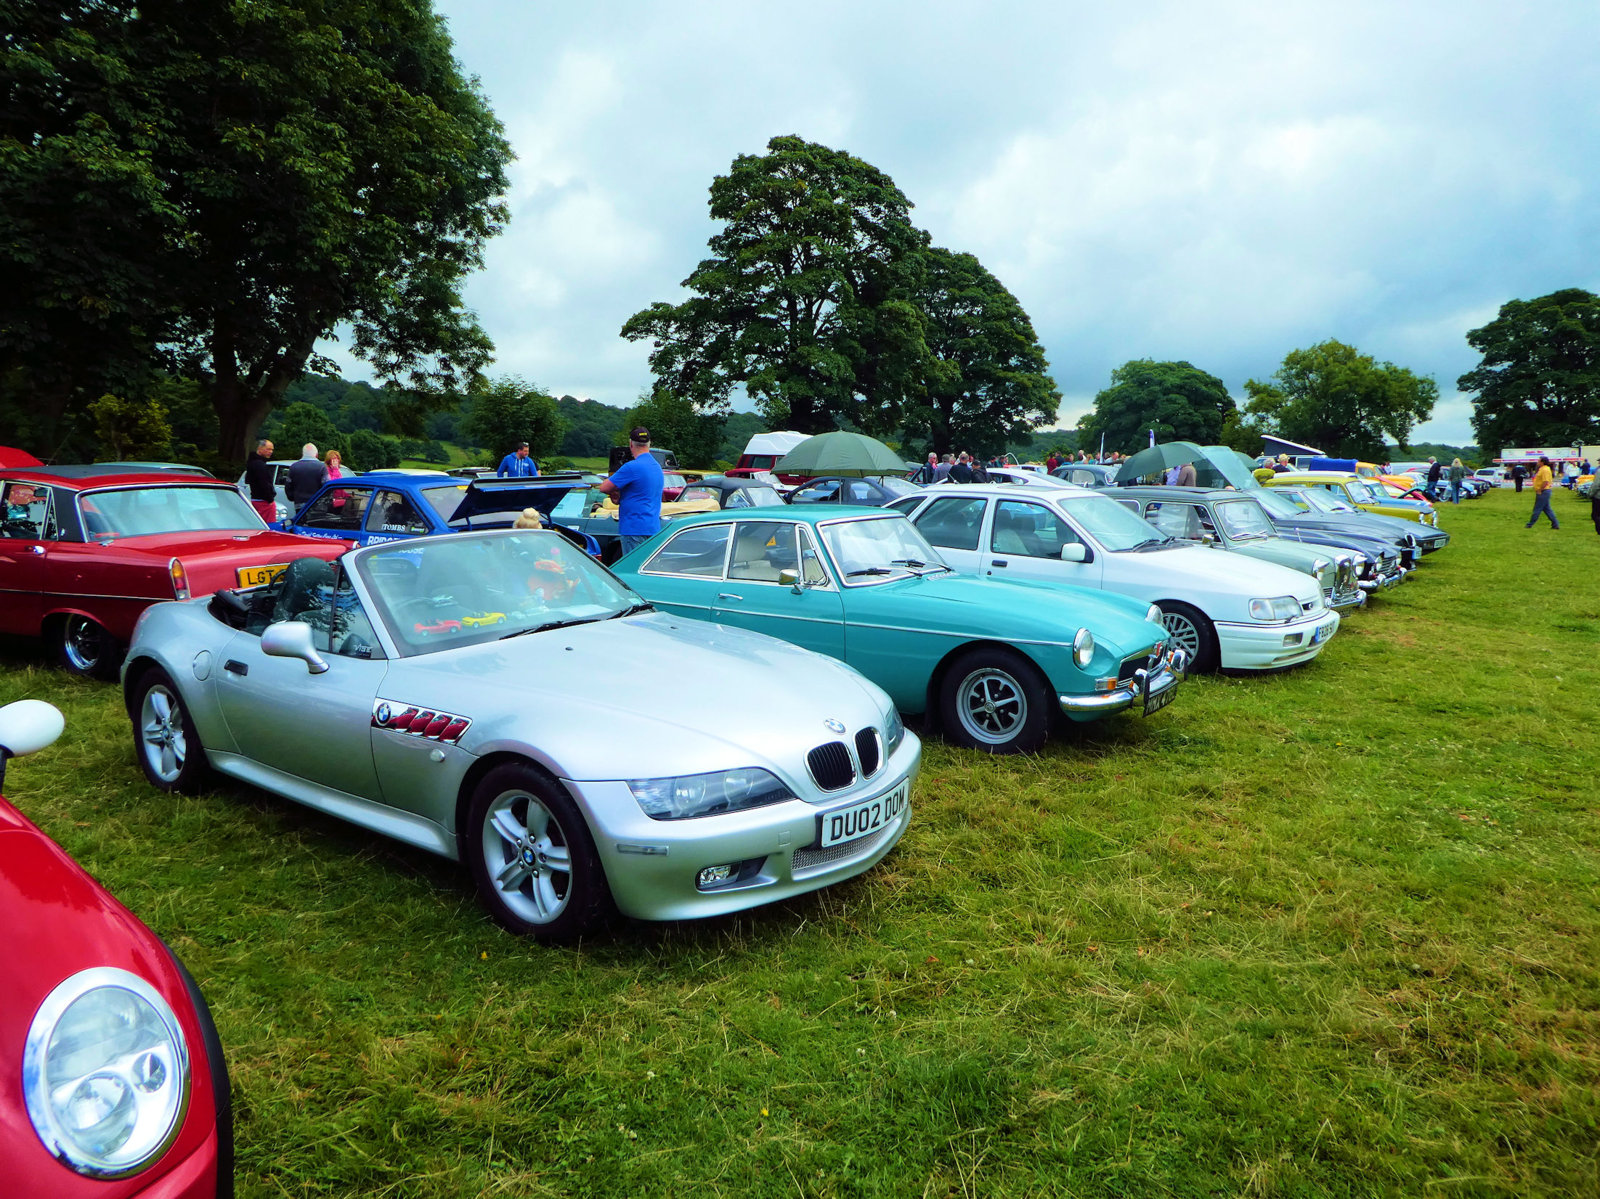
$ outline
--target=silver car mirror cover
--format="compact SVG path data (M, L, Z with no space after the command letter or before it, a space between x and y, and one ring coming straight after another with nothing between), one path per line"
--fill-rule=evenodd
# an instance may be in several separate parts
M296 658L305 662L310 674L322 674L330 668L312 644L312 628L303 621L283 621L268 626L261 635L261 651L268 656Z

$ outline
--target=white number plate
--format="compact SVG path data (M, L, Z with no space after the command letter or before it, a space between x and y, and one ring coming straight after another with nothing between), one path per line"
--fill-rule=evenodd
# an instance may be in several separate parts
M1313 633L1312 644L1318 644L1325 640L1332 635L1335 626L1331 622L1319 627Z
M893 822L905 807L909 794L909 779L888 793L852 806L827 813L820 817L822 825L818 846L822 848L872 835Z

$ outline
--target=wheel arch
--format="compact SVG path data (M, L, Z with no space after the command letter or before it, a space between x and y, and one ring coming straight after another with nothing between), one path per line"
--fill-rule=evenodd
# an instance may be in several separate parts
M511 749L499 749L486 754L476 760L462 777L455 802L453 816L458 855L460 854L469 809L478 786L484 777L500 766L510 764L525 765L537 771L569 797L588 825L591 838L594 834L594 816L573 792L563 784L558 774L546 763L529 753Z
M1049 686L1049 676L1045 669L1026 648L1004 640L990 637L972 639L954 646L939 659L930 675L925 694L925 704L923 717L932 731L940 731L942 724L939 699L953 662L970 651L981 649L998 649L1018 653L1030 662Z

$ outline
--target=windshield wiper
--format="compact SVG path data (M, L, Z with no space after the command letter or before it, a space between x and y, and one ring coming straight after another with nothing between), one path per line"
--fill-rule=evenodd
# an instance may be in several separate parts
M584 617L551 621L502 635L498 640L504 640L524 635L531 634L595 622L599 617Z
M948 571L952 568L942 563L930 564L921 560L909 558L907 559L891 560L891 565L904 567L920 578L925 572L938 571Z
M845 578L852 578L862 576L879 576L890 575L895 572L886 567L874 566L847 572Z
M605 619L616 619L655 610L653 604L646 602L639 602L611 615Z

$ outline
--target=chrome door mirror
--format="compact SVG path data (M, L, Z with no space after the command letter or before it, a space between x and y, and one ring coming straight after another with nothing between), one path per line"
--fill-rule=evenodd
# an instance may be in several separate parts
M804 588L799 578L799 572L795 569L781 569L778 580L780 585L790 587L793 593L798 594L802 593Z
M261 647L264 655L299 659L307 663L308 673L321 674L329 669L328 663L323 659L313 645L311 627L303 621L284 621L267 626L261 637Z

